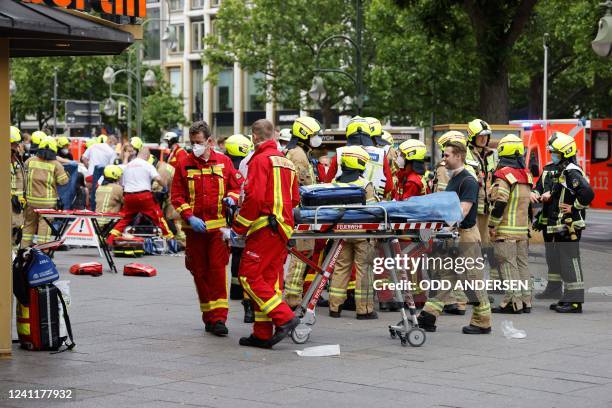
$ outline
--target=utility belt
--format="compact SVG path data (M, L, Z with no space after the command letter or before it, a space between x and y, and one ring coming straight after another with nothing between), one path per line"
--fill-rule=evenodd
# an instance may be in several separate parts
M141 190L143 191L133 192L126 192L123 194L127 195L131 195L147 193L151 193L151 190Z

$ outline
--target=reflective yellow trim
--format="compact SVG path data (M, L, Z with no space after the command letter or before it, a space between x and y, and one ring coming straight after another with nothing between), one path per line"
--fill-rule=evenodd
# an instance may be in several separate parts
M31 160L28 165L28 168L38 169L47 171L52 172L54 172L55 168L55 164L53 163L49 163L38 160Z
M255 321L258 322L272 322L272 319L268 317L265 313L257 311L255 313Z
M225 191L224 180L222 176L218 181L218 195L217 206L218 206L217 211L217 215L218 219L223 217L222 210L222 202L223 198L225 195Z
M186 210L191 208L189 204L185 203L186 204L183 204L177 208L176 209L177 212L180 213L184 212Z
M257 304L262 312L267 315L269 313L279 305L282 303L282 297L276 294L266 301L264 301L255 294L249 284L246 277L242 276L241 275L240 280L244 289Z
M238 213L235 218L235 221L242 225L246 227L249 227L254 221L246 219L245 217L244 217L240 215L242 214Z
M214 220L209 220L205 221L206 226L208 230L220 228L225 227L227 224L225 218L222 218Z
M31 334L30 325L29 323L18 323L16 324L18 333L19 334L26 336L30 335Z
M232 198L237 201L240 197L240 195L234 192L228 192L227 196Z
M206 303L200 303L200 311L203 312L207 312L211 311L215 309L224 308L228 308L229 304L227 299L217 299L217 300Z
M195 204L195 181L192 177L191 179L188 179L188 185L190 200L189 204L191 208L193 208Z

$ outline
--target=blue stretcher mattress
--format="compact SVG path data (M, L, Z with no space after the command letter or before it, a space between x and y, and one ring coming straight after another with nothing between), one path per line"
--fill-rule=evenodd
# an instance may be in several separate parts
M384 208L387 212L389 222L426 221L443 221L450 225L460 222L463 218L459 200L456 192L441 192L420 196L412 197L405 201L388 201L369 205L370 208L350 209L334 208L319 210L317 214L317 223L351 223L384 222L384 211L380 207ZM295 223L303 224L314 223L315 219L315 209L294 209Z

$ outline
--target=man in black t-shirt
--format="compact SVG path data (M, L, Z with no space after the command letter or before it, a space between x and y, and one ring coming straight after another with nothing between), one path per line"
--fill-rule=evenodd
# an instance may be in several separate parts
M477 269L478 262L474 265L475 259L482 256L480 244L481 240L479 231L476 225L479 184L471 173L463 167L467 151L463 144L456 142L449 142L444 151L445 166L451 178L445 190L457 192L464 218L459 227L459 257L466 259L472 259L473 268L465 268L465 276L453 270L444 270L440 279L451 281L451 288L447 290L440 290L435 297L428 300L418 318L419 326L430 333L436 330L435 320L442 312L445 304L452 300L452 290L457 280L472 281L484 280L484 269ZM470 303L474 305L470 324L463 327L463 334L486 334L491 332L491 309L486 290L475 291L465 290Z

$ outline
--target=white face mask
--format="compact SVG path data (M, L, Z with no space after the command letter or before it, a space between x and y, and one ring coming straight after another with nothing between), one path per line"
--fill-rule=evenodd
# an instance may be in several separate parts
M160 148L164 149L168 148L168 144L166 142L162 142L160 145Z
M323 139L318 135L316 135L310 138L310 143L311 147L316 148L317 148L320 146L321 146Z
M399 155L396 159L396 165L401 169L403 169L404 168L406 163L405 158L401 155Z
M192 151L194 155L194 156L199 157L203 155L207 149L207 148L205 145L201 144L193 144L192 147Z

